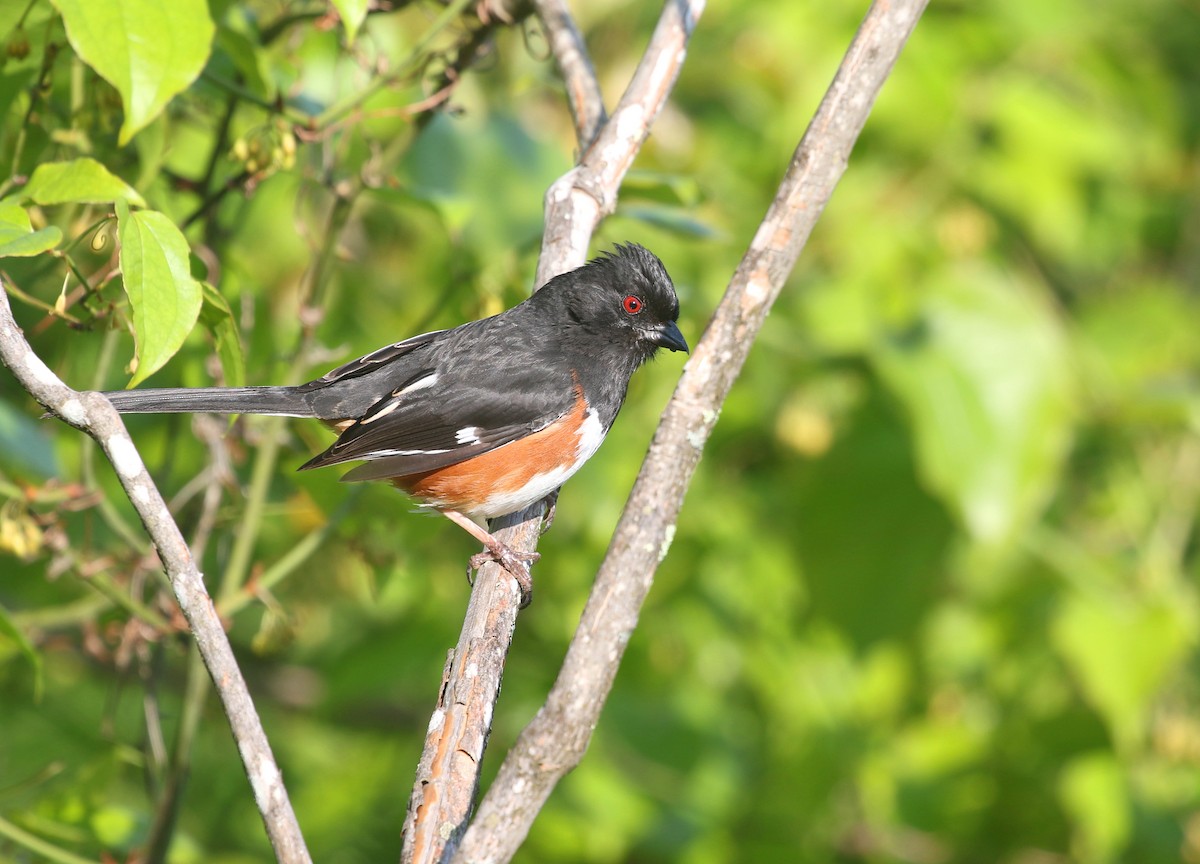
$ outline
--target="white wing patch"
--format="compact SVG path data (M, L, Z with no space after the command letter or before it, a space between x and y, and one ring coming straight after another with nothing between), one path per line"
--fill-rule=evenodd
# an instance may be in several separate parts
M396 410L401 403L399 399L393 397L388 403L369 415L358 421L358 425L367 425L386 416Z
M372 460L395 456L404 456L435 455L450 452L449 448L441 449L385 449L373 450L368 453L354 457L353 459Z
M470 426L459 429L455 434L455 439L458 444L463 445L475 444L479 443L479 438L480 428L476 426Z
M386 416L396 410L403 402L403 396L412 392L434 386L438 379L437 373L431 373L407 386L392 393L388 402L373 413L359 420L358 425L367 425Z
M398 396L434 386L438 380L438 374L432 373L410 384L399 391L394 395Z

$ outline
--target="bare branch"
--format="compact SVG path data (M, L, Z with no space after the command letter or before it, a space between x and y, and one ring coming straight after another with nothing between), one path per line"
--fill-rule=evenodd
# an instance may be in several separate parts
M833 82L796 151L781 186L668 405L616 531L556 683L546 703L509 752L453 862L507 861L513 855L557 781L582 758L658 565L667 552L684 494L723 403L767 314L840 177L876 97L928 0L879 0L870 8Z
M545 230L536 281L539 286L554 276L584 264L593 232L601 219L615 210L619 187L672 90L686 56L688 42L705 5L705 0L667 0L646 51L617 107L583 155L578 165L551 185L545 197Z
M533 5L545 29L550 48L563 79L570 108L575 123L577 140L581 151L585 151L593 141L602 125L608 120L599 83L582 35L578 29L564 0L533 0Z
M488 564L479 573L454 660L476 652L498 661L485 665L451 661L427 742L406 819L403 862L440 862L452 855L466 826L477 785L483 749L490 727L503 669L515 625L516 608L507 591L495 591L494 585L516 586L511 576L494 564ZM705 0L668 0L648 47L613 117L604 125L579 165L554 183L546 195L546 231L536 285L585 262L592 232L602 216L614 207L621 182L667 98L685 58L687 43ZM544 501L493 523L493 534L512 548L532 551L536 546L546 505ZM447 725L440 712L451 704L448 692L483 697L467 706L455 706L455 722ZM470 754L470 760L460 760L458 753Z
M494 568L486 568L477 578L458 644L448 659L436 708L430 722L404 825L403 863L441 861L445 848L456 844L464 829L478 790L479 774L490 728L493 707L497 699L507 650L512 639L521 597L516 581Z
M0 289L0 358L22 385L45 408L74 427L92 436L104 451L157 550L178 603L189 624L202 657L222 702L277 860L289 864L307 864L311 861L270 747L226 635L189 548L116 411L101 394L70 390L32 350L13 318L6 292Z

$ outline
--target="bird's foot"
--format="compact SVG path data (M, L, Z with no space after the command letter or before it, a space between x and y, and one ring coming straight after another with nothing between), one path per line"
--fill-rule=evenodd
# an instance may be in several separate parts
M540 553L515 549L505 544L496 542L495 546L489 545L483 551L472 556L469 562L470 569L475 572L486 563L495 562L505 569L517 582L520 593L520 601L519 608L525 609L532 601L533 587L530 566L541 557Z

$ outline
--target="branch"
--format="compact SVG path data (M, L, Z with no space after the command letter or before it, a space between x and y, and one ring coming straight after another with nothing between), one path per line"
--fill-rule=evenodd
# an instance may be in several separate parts
M557 781L581 760L653 579L653 573L669 548L682 499L723 402L743 364L752 343L842 173L875 99L928 0L879 0L870 9L818 111L797 148L777 194L687 367L665 413L613 538L559 675L545 704L511 749L461 844L453 862L506 861L513 855Z
M278 862L306 864L311 861L266 736L226 635L189 548L118 415L105 398L98 393L74 391L66 386L32 350L13 318L6 292L0 289L0 358L22 385L45 408L75 428L93 437L104 451L157 550L178 603L189 624L202 657L222 702Z
M477 795L481 768L508 648L512 640L521 596L515 580L494 568L485 568L487 572L479 572L471 597L458 645L447 660L437 704L430 722L404 824L402 863L442 861L451 831L460 836Z
M479 571L460 639L446 671L438 707L433 715L405 823L403 864L443 861L452 855L466 827L478 785L482 760L518 610L515 580L497 565L487 564ZM595 205L579 216L558 202L559 189L571 200L571 189L590 189L614 207L618 188L667 98L685 58L687 43L705 0L668 0L648 47L613 117L603 126L581 163L553 184L546 197L547 227L536 285L585 262L592 232L606 211ZM514 549L534 550L541 532L545 501L494 522L493 534ZM583 199L596 205L599 200L584 192ZM557 220L572 220L567 232ZM487 657L487 663L471 662L474 657Z
M544 27L550 48L563 79L570 109L576 126L576 135L581 151L586 150L608 119L599 82L582 36L575 23L564 0L533 0L533 6Z
M667 0L648 47L616 109L584 153L578 165L551 185L545 197L545 232L536 280L539 287L554 276L579 266L585 262L591 237L600 220L615 210L619 186L633 162L672 89L685 59L688 42L705 5L705 0Z

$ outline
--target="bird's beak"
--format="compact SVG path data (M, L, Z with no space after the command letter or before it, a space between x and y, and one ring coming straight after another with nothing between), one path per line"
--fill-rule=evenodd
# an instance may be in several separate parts
M689 347L682 333L674 322L667 322L654 329L649 335L651 341L658 346L666 348L672 351L679 351L690 353Z

